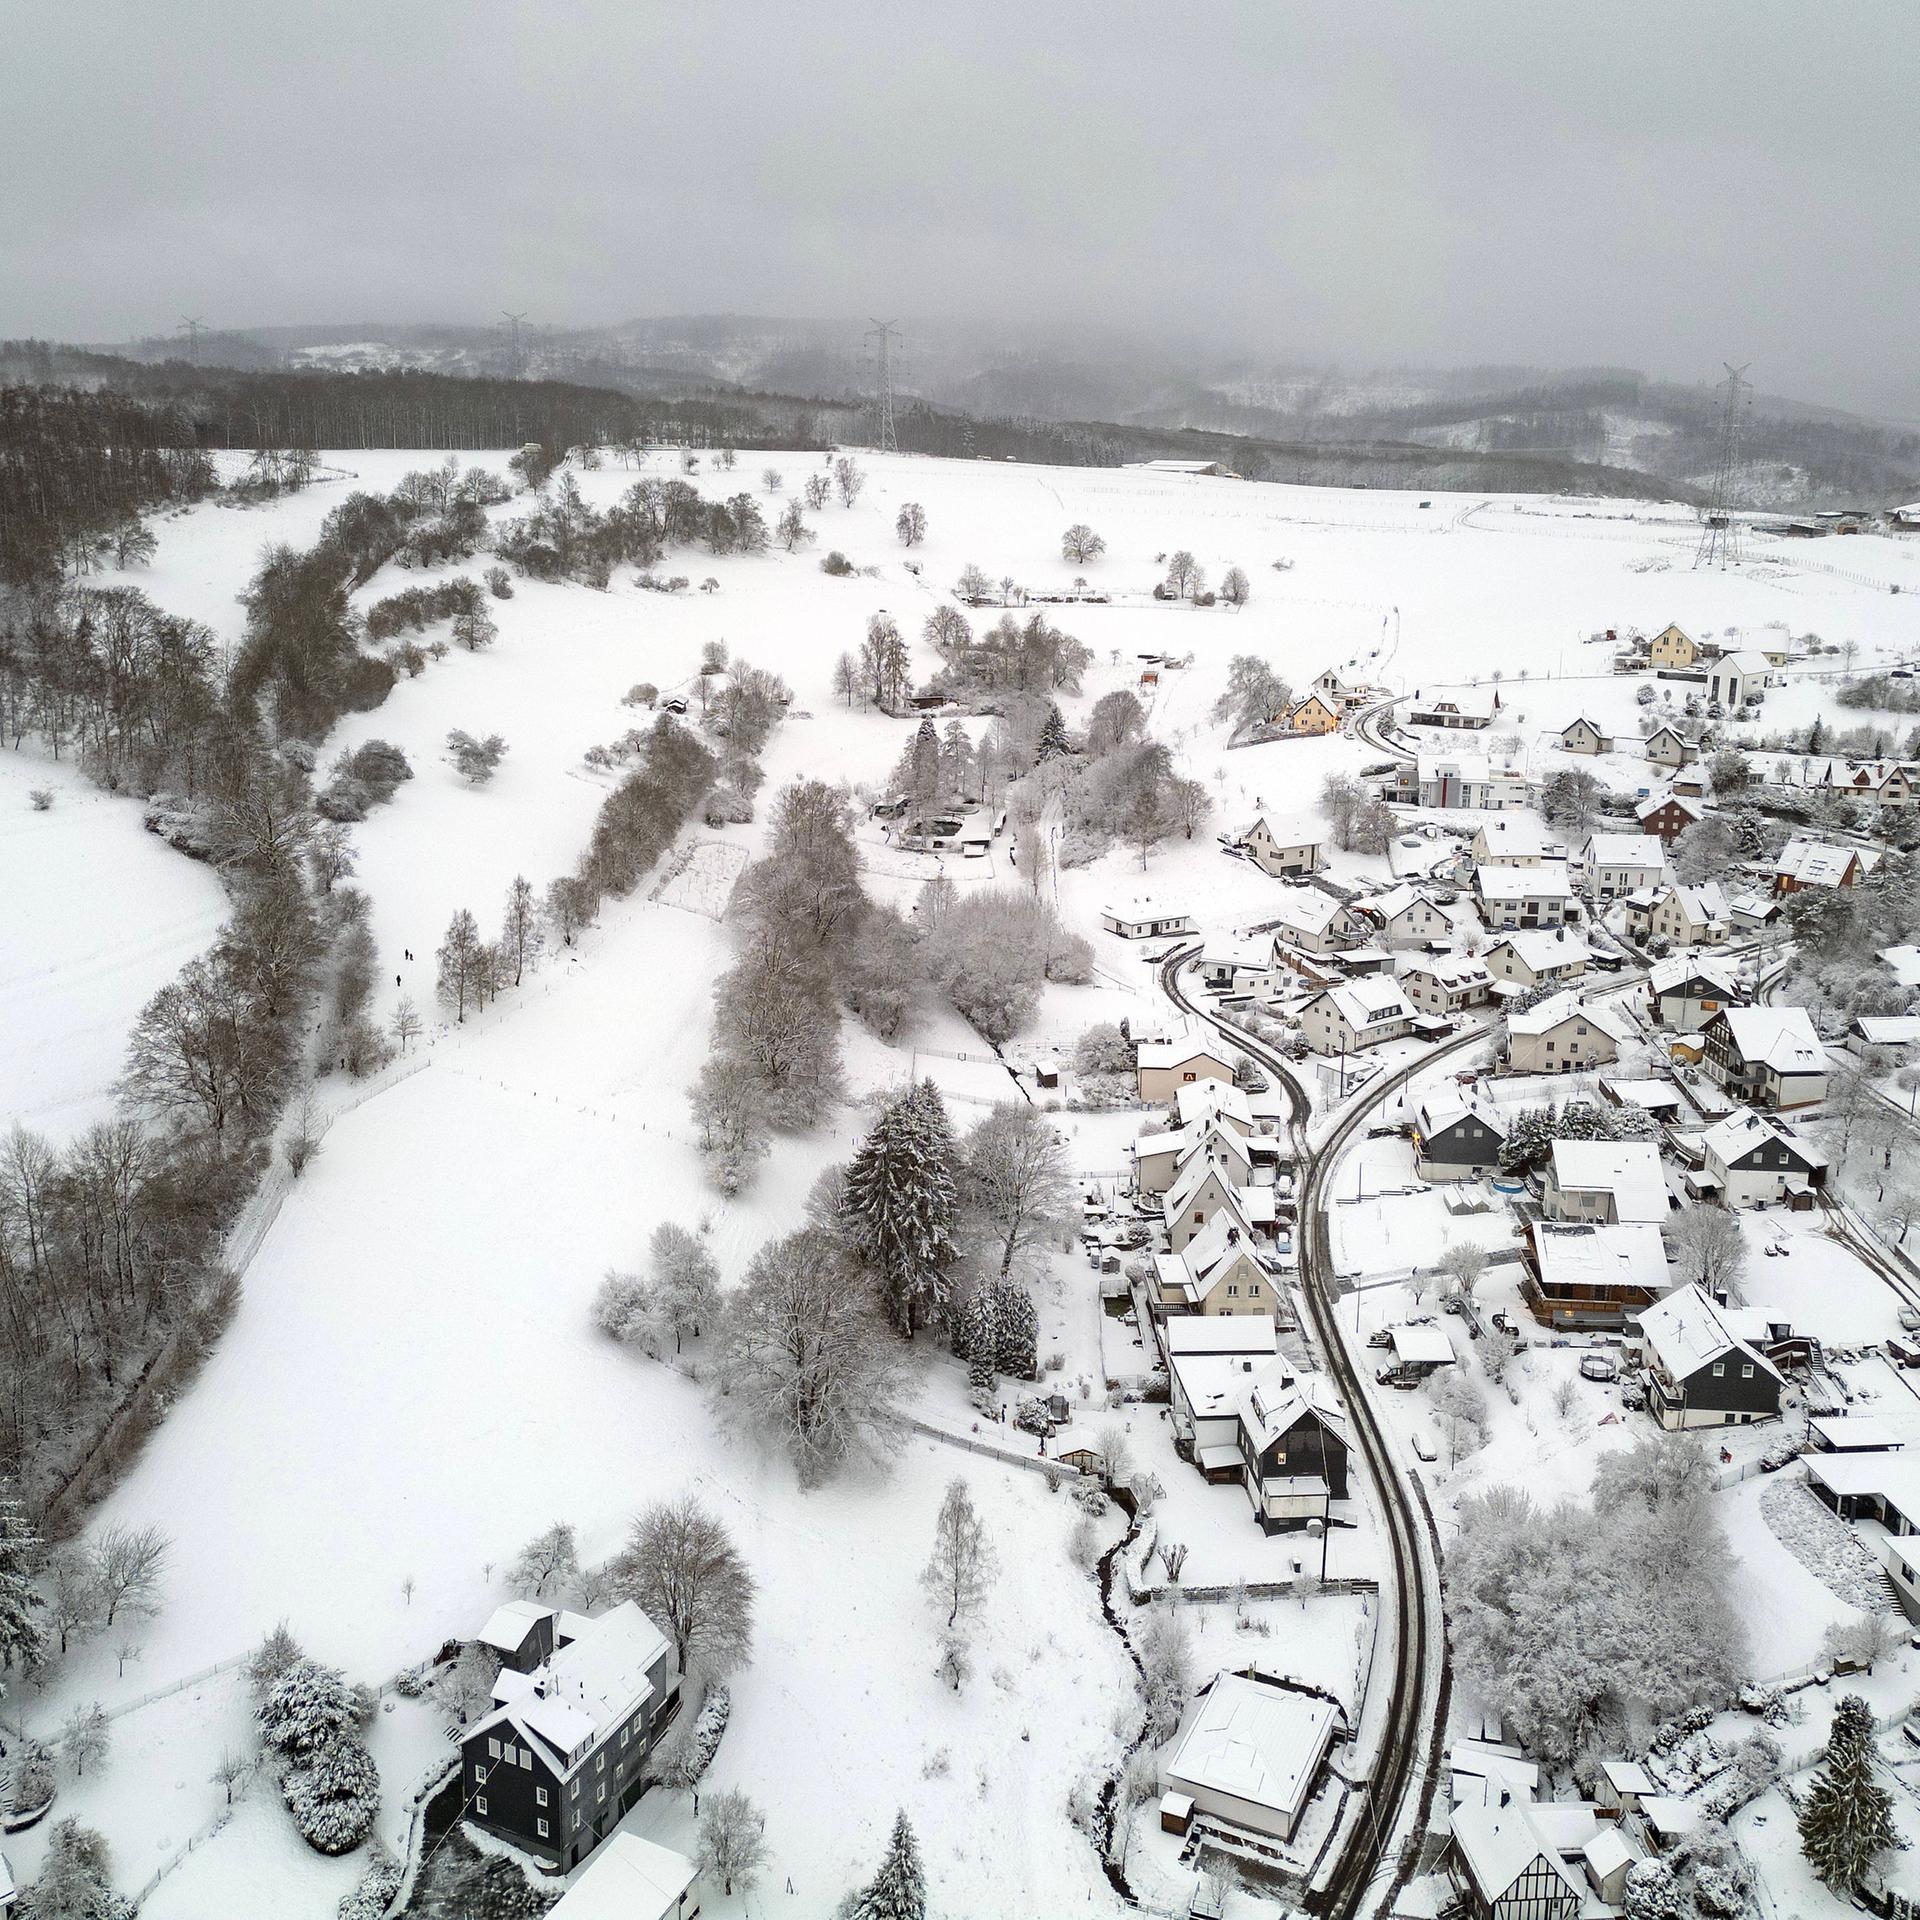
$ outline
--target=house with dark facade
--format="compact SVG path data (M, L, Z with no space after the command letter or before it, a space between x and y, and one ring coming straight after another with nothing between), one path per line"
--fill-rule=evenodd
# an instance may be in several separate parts
M1659 1228L1652 1223L1594 1224L1539 1220L1526 1223L1522 1291L1530 1310L1544 1325L1571 1330L1621 1328L1628 1314L1649 1305L1667 1288L1669 1269Z
M1531 1799L1517 1796L1495 1803L1465 1804L1454 1809L1447 1865L1464 1911L1474 1920L1575 1920L1586 1901L1586 1889L1539 1824L1537 1807Z
M1764 1349L1788 1330L1767 1324L1754 1311L1723 1306L1695 1284L1674 1291L1643 1311L1639 1319L1646 1360L1649 1411L1669 1431L1753 1423L1778 1416L1784 1379Z
M596 1617L514 1603L495 1614L480 1639L506 1660L494 1684L492 1707L461 1736L463 1777L470 1817L476 1825L562 1872L586 1859L638 1800L647 1758L679 1707L680 1683L671 1644L641 1609L629 1600Z
M1322 1374L1298 1371L1285 1358L1275 1358L1251 1376L1239 1401L1238 1414L1242 1478L1257 1521L1266 1533L1298 1529L1315 1519L1327 1521L1330 1502L1347 1498L1349 1440L1345 1410Z
M1712 1015L1743 1001L1733 961L1681 951L1656 962L1648 973L1649 1005L1657 1024L1674 1032L1694 1032L1700 1030Z
M1635 809L1641 832L1657 837L1669 846L1690 826L1705 817L1706 809L1702 802L1671 792L1648 798Z
M1507 1123L1496 1108L1473 1101L1449 1086L1423 1096L1416 1107L1411 1132L1418 1177L1432 1182L1482 1178L1499 1170L1499 1152L1507 1132Z

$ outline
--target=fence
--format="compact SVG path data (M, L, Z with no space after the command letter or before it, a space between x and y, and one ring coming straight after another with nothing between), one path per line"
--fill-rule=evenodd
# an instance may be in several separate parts
M956 1433L909 1416L901 1416L900 1424L943 1443L961 1448L1003 1463L1047 1475L1071 1476L1074 1470L1054 1460L1012 1452L989 1443Z

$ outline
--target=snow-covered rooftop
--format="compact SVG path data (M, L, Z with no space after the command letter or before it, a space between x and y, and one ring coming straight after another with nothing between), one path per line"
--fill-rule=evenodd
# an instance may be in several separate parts
M1253 1124L1252 1110L1245 1091L1230 1082L1210 1079L1181 1085L1176 1092L1174 1104L1176 1116L1182 1126L1219 1119L1238 1123L1249 1129Z
M1619 1044L1625 1039L1627 1031L1621 1016L1612 1008L1581 1000L1577 992L1569 987L1546 997L1532 1006L1509 1014L1508 1023L1511 1033L1535 1037L1551 1032L1577 1016L1584 1019L1593 1027Z
M1700 1138L1705 1153L1727 1167L1758 1145L1785 1145L1810 1168L1824 1168L1828 1159L1823 1152L1785 1122L1739 1107L1708 1128Z
M1289 1430L1304 1413L1312 1414L1344 1441L1347 1432L1345 1408L1323 1374L1297 1371L1283 1358L1269 1362L1245 1382L1241 1418L1259 1445Z
M1224 1066L1230 1064L1220 1042L1204 1029L1192 1029L1165 1039L1141 1041L1137 1049L1137 1065L1142 1068L1162 1068L1176 1066L1196 1057L1205 1056Z
M1481 824L1476 833L1476 842L1484 846L1488 860L1523 858L1542 858L1561 850L1558 842L1551 840L1544 822L1533 814L1516 810L1499 814Z
M1829 1058L1813 1027L1810 1015L1803 1006L1780 1007L1732 1007L1721 1014L1742 1057L1749 1062L1759 1062L1781 1074L1805 1074L1826 1072Z
M1495 860L1480 863L1475 872L1475 885L1483 899L1506 901L1570 899L1573 891L1565 861L1547 860L1538 866L1522 866Z
M1551 1143L1551 1164L1554 1183L1561 1191L1610 1192L1618 1222L1625 1224L1663 1221L1669 1212L1668 1197L1657 1148L1650 1141L1560 1140Z
M1384 975L1374 975L1325 989L1322 997L1328 999L1350 1027L1356 1030L1390 1021L1411 1019L1414 1011L1402 994L1396 981Z
M1565 1285L1581 1290L1638 1288L1655 1295L1667 1285L1669 1266L1658 1226L1642 1222L1611 1225L1542 1222L1537 1226L1535 1241L1543 1282Z
M1675 992L1696 979L1725 995L1734 993L1737 983L1737 969L1734 962L1722 958L1696 955L1689 951L1681 951L1656 961L1648 973L1649 986L1655 996Z
M619 1830L597 1849L588 1865L549 1913L549 1920L664 1920L679 1913L681 1897L696 1879L696 1865L683 1856L638 1835Z
M1396 1360L1403 1364L1445 1364L1453 1362L1455 1357L1450 1339L1444 1327L1430 1323L1397 1324L1389 1330Z
M1586 845L1583 857L1589 866L1649 868L1657 873L1664 868L1667 857L1665 843L1654 835L1609 832L1592 834Z
M561 1630L578 1634L531 1673L504 1669L494 1684L495 1710L475 1724L478 1733L497 1723L510 1721L548 1747L557 1770L563 1770L581 1749L620 1722L653 1691L647 1670L669 1647L664 1635L634 1602L626 1600L595 1619L562 1615Z
M1169 1355L1205 1355L1268 1356L1277 1350L1277 1332L1273 1318L1253 1315L1211 1316L1169 1316L1162 1332Z
M1435 1088L1421 1097L1415 1110L1415 1123L1423 1138L1430 1138L1470 1116L1475 1117L1498 1138L1505 1138L1509 1125L1495 1107L1474 1099L1455 1086L1449 1084Z
M1167 1781L1225 1794L1293 1816L1308 1796L1313 1776L1330 1743L1338 1714L1332 1702L1294 1688L1233 1673L1221 1673L1209 1684L1182 1731L1166 1770Z
M1586 940L1578 933L1567 929L1527 928L1505 933L1488 947L1489 954L1505 947L1525 966L1535 973L1572 964L1586 965L1592 955Z
M1856 859L1866 869L1878 862L1868 849L1826 843L1804 837L1795 837L1788 841L1777 858L1775 870L1778 878L1791 880L1801 886L1839 886Z
M1641 1315L1642 1332L1649 1347L1672 1377L1682 1381L1713 1361L1731 1352L1739 1353L1779 1379L1778 1370L1747 1337L1759 1331L1754 1316L1717 1305L1697 1284L1682 1287L1646 1308Z
M1469 1804L1457 1808L1452 1821L1454 1842L1484 1899L1490 1904L1498 1901L1537 1860L1544 1859L1556 1876L1563 1881L1577 1902L1584 1902L1585 1891L1535 1822L1533 1802L1519 1797L1503 1805Z

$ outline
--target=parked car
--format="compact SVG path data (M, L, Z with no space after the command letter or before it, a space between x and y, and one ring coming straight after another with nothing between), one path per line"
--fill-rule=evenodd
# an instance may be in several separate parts
M1619 1378L1618 1362L1610 1355L1601 1353L1588 1353L1582 1357L1579 1369L1582 1377L1594 1382L1611 1383Z

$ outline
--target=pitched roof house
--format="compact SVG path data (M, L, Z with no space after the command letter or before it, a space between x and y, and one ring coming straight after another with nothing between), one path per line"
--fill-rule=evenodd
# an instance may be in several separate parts
M1703 1172L1723 1203L1734 1208L1777 1202L1795 1193L1808 1194L1824 1187L1828 1163L1824 1153L1783 1120L1741 1108L1723 1118L1702 1135Z
M1667 1430L1751 1423L1778 1415L1783 1377L1762 1349L1767 1335L1763 1321L1749 1311L1720 1306L1696 1284L1681 1287L1644 1310L1639 1320L1648 1361L1649 1409Z
M1549 859L1558 860L1565 857L1565 846L1551 837L1540 817L1526 812L1515 811L1500 814L1481 823L1476 829L1471 844L1471 851L1476 863L1499 862L1514 866L1536 866Z
M1341 900L1315 886L1285 890L1273 906L1274 938L1277 946L1291 946L1316 955L1328 955L1359 945L1366 939L1368 930L1364 922Z
M1615 833L1591 834L1580 854L1586 887L1598 899L1604 901L1660 882L1666 870L1666 847L1656 835Z
M1585 1890L1535 1819L1536 1806L1529 1798L1517 1796L1506 1800L1463 1804L1455 1809L1448 1855L1448 1871L1472 1920L1575 1920L1585 1902Z
M1691 667L1699 657L1699 649L1696 643L1676 625L1670 625L1648 643L1648 658L1652 667Z
M1237 1407L1244 1486L1262 1530L1269 1533L1300 1528L1310 1520L1327 1521L1331 1502L1347 1498L1349 1439L1345 1409L1323 1374L1298 1371L1281 1357L1258 1369L1247 1381Z
M1678 1032L1697 1032L1712 1014L1742 1000L1735 964L1731 960L1681 951L1655 962L1648 975L1650 1007L1657 1024Z
M1193 1313L1210 1315L1261 1314L1272 1317L1276 1306L1275 1284L1256 1256L1253 1243L1224 1211L1215 1215L1205 1228L1178 1253L1154 1254L1156 1310L1166 1314Z
M1144 893L1106 902L1100 911L1104 930L1129 940L1191 934L1198 930L1189 910L1175 902Z
M1342 702L1315 691L1293 705L1285 717L1286 725L1294 732L1318 735L1331 734L1339 729Z
M1644 914L1649 933L1680 948L1724 946L1731 933L1731 907L1719 882L1709 881L1696 886L1670 885L1657 890Z
M1162 1770L1166 1787L1189 1797L1192 1808L1225 1825L1284 1839L1290 1837L1316 1787L1341 1716L1335 1702L1251 1667L1244 1673L1221 1673L1198 1689Z
M1356 903L1358 911L1379 929L1379 942L1390 950L1406 950L1449 939L1453 930L1450 918L1426 893L1404 882L1384 892Z
M629 1831L616 1832L548 1913L548 1920L696 1920L701 1908L696 1864L680 1854Z
M1644 751L1649 761L1676 768L1683 767L1698 758L1698 750L1672 724L1661 724L1644 741Z
M1476 903L1483 919L1490 928L1557 926L1564 922L1573 893L1565 861L1542 861L1537 865L1527 866L1488 861L1477 866L1473 880Z
M1324 864L1322 843L1315 840L1303 840L1295 836L1276 836L1264 815L1259 817L1233 835L1230 842L1244 851L1250 860L1271 875L1310 874Z
M1637 806L1635 814L1644 833L1655 835L1670 846L1690 825L1705 817L1706 809L1702 801L1672 792L1652 796Z
M1647 1305L1667 1289L1669 1270L1659 1227L1651 1223L1600 1224L1541 1221L1528 1223L1522 1293L1535 1316L1547 1325L1571 1329L1604 1329L1621 1327L1628 1312Z
M1329 1055L1358 1051L1406 1036L1415 1015L1395 980L1377 975L1330 987L1312 996L1299 1010L1300 1031L1314 1051Z
M1466 955L1443 954L1409 962L1398 973L1398 983L1407 1000L1421 1013L1445 1018L1472 1006L1484 1004L1491 995L1491 974L1482 962Z
M1828 1096L1829 1059L1804 1007L1730 1007L1709 1017L1703 1027L1707 1070L1732 1094L1749 1105L1779 1111L1817 1103Z
M1205 1079L1233 1080L1234 1069L1220 1041L1196 1034L1184 1034L1169 1039L1141 1041L1136 1048L1136 1077L1139 1096L1145 1104L1161 1104L1173 1099L1181 1086Z
M1557 1139L1552 1143L1542 1188L1542 1208L1547 1220L1615 1224L1662 1223L1667 1219L1671 1204L1657 1149L1651 1142Z
M1489 726L1502 705L1497 689L1489 688L1484 690L1450 693L1415 702L1410 709L1408 717L1411 724L1455 730L1482 730Z
M1509 1129L1498 1109L1472 1099L1453 1086L1445 1086L1422 1097L1416 1106L1411 1131L1418 1177L1430 1181L1480 1178L1499 1170L1499 1151Z
M1612 752L1613 740L1595 723L1582 714L1563 728L1558 736L1558 744L1567 752L1589 755L1596 755Z
M1489 945L1482 957L1492 978L1512 982L1523 988L1580 978L1587 970L1591 950L1580 935L1563 927L1541 928L1510 931Z
M679 1702L680 1675L674 1670L671 1643L637 1605L629 1600L594 1618L548 1609L551 1650L529 1669L504 1666L494 1685L494 1706L461 1735L460 1746L470 1816L476 1824L563 1870L578 1864L607 1836L639 1797L645 1760Z
M1619 1015L1609 1008L1581 1001L1573 990L1565 990L1507 1016L1506 1066L1514 1073L1557 1073L1590 1069L1616 1060L1626 1032Z
M1276 1220L1275 1189L1269 1185L1238 1185L1231 1176L1236 1169L1230 1159L1216 1160L1198 1153L1189 1156L1163 1200L1170 1247L1175 1252L1181 1252L1222 1214L1250 1243L1271 1236Z
M1825 843L1804 836L1789 839L1778 857L1775 872L1775 892L1782 895L1810 887L1848 887L1861 883L1878 863L1878 853L1870 849Z

